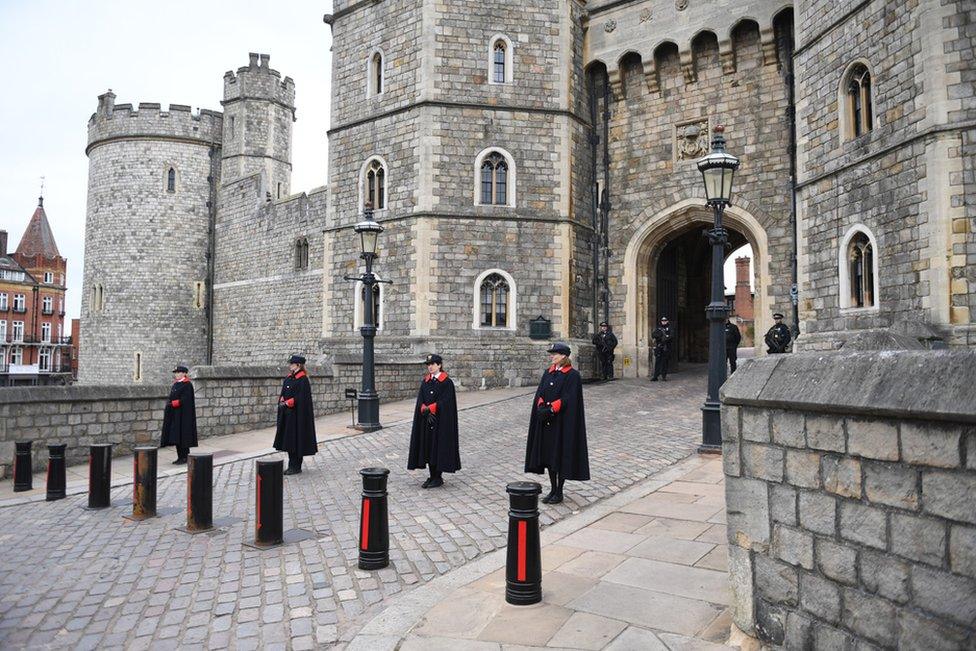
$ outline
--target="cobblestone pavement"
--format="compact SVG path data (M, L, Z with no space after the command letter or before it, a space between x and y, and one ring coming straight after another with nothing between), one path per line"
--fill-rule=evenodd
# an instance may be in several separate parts
M507 518L506 482L527 478L521 471L530 400L520 397L460 412L462 469L437 490L419 489L425 473L405 471L408 424L321 444L319 455L306 460L305 473L285 480L285 530L305 529L314 537L263 552L242 546L253 538L254 460L236 462L214 468L214 515L220 531L192 536L174 530L185 523L185 478L160 478L158 489L159 518L138 523L122 519L130 510L131 488L114 488L112 509L88 512L86 497L0 508L0 647L7 648L312 648L350 640L362 624L382 609L384 600L505 545ZM550 524L627 487L693 452L700 437L700 404L704 394L704 372L700 369L683 372L667 383L626 380L584 387L592 482L568 482L566 502L543 510L542 525ZM376 465L389 467L391 566L376 573L356 569L360 482L358 468Z

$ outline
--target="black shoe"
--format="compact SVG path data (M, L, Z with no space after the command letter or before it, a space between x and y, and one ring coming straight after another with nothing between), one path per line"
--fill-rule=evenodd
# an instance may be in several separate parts
M301 469L297 469L289 467L282 473L285 475L290 475L301 474Z
M563 500L563 494L560 492L556 494L547 502L550 504L557 504L562 502Z
M662 378L662 381L666 382L668 381L666 377L666 376Z
M430 487L431 483L433 482L433 478L429 478L425 480L421 486L421 487L425 489Z
M429 488L435 488L443 486L444 482L442 478L432 479L428 487Z
M649 381L653 382L657 382L658 380L659 379L655 376Z
M178 458L172 462L172 465L182 465L187 464L187 459L185 458Z
M541 499L541 502L546 504L550 503L551 500L553 496L553 492L551 492Z

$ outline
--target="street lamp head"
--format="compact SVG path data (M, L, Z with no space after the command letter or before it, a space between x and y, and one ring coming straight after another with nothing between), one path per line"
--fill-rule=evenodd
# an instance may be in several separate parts
M372 219L372 206L367 202L364 215L365 219L354 226L354 231L360 235L361 241L361 251L363 257L374 257L376 254L378 235L383 231L383 227Z
M739 159L725 151L724 127L720 125L714 128L710 153L700 159L697 164L699 170L702 174L708 203L714 205L723 205L730 204L731 200L734 175L740 163Z

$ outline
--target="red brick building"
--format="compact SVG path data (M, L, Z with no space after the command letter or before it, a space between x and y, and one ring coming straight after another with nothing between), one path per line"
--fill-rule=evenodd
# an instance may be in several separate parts
M48 384L69 382L71 375L70 351L71 337L64 326L66 279L66 259L60 255L41 198L15 252L8 252L8 233L0 230L0 386L19 384Z

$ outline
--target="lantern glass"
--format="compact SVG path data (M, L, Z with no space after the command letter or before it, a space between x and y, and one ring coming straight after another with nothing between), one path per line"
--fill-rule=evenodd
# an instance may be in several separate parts
M715 151L699 160L698 167L702 174L708 203L730 203L735 172L739 165L739 159L723 151Z
M382 231L382 226L374 221L368 221L360 222L355 225L354 230L360 234L362 254L372 256L376 255L378 236Z

